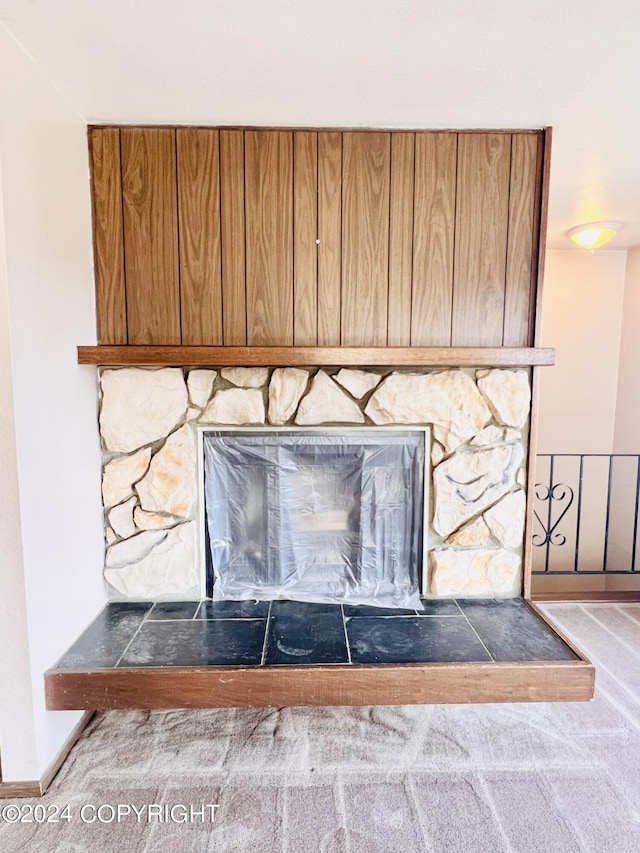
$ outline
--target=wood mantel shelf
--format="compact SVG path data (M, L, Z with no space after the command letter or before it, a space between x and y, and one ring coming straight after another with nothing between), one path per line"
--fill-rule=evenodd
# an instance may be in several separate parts
M78 364L85 364L117 366L130 365L197 366L369 366L436 367L517 367L554 365L556 351L552 348L506 347L278 347L200 346L154 346L101 345L101 346L78 346Z

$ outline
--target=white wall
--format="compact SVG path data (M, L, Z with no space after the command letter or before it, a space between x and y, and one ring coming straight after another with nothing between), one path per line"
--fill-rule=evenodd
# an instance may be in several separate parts
M640 248L628 251L627 258L619 366L614 444L614 453L640 453Z
M9 736L0 731L4 782L42 775L78 720L77 712L46 712L42 676L103 606L104 594L101 578L102 550L99 447L96 420L96 370L76 365L75 344L95 342L90 206L85 122L67 104L7 32L0 25L0 79L11 82L0 87L0 159L5 226L7 287L15 419L16 453L25 590L25 612L28 635L36 761L26 745L22 756L10 755ZM19 697L9 693L0 720L23 713ZM3 622L0 626L0 647L4 646L14 626ZM10 385L3 385L3 396L10 394ZM19 548L11 559L17 567Z
M542 322L542 345L556 347L556 366L541 369L538 453L613 453L624 294L626 252L622 250L602 250L593 253L583 250L550 250L546 257Z
M8 284L2 198L0 194L0 478L0 541L1 545L0 594L0 744L2 766L5 776L14 774L19 768L26 779L35 778L37 767L35 745L24 583L22 541L16 452L8 304Z

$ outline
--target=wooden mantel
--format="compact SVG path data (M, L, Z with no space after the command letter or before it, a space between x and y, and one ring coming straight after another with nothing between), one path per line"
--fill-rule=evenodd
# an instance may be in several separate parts
M551 348L505 347L260 347L222 346L102 346L78 346L78 363L85 364L119 366L124 365L207 366L358 366L429 367L518 367L552 365L555 361L555 350Z

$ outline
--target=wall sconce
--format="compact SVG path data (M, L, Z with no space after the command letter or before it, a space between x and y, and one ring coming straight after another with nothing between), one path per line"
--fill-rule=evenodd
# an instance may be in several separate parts
M593 250L600 247L610 240L618 231L621 227L621 223L613 221L602 221L600 222L588 223L573 228L568 232L568 236L580 247Z

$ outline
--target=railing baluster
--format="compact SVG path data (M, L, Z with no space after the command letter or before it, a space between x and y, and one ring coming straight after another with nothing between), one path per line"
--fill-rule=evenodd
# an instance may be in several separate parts
M584 454L580 454L579 471L579 476L578 491L576 531L574 566L573 571L577 573L579 564L579 554L580 534L581 518L582 498L584 463Z
M630 572L635 572L638 529L639 500L640 496L640 455L638 461L636 477L635 502L633 537L631 561Z
M636 569L640 516L640 454L577 454L540 454L539 458L549 458L549 474L548 485L536 484L535 498L539 501L547 501L546 526L536 509L535 517L543 532L533 534L533 546L545 548L544 568L531 572L535 575L547 574L551 572L555 575L619 575L640 574ZM588 497L589 484L585 482L585 462L587 458L608 458L607 490L602 559L602 568L580 570L583 497ZM621 569L607 567L611 549L615 547L615 553L628 550L628 527L619 533L623 538L622 544L609 539L613 534L611 530L614 475L614 462L620 458L632 459L636 462L634 508L631 553L631 566ZM579 458L577 510L575 532L575 550L572 568L552 571L553 553L551 547L560 548L567 543L566 537L562 532L562 523L569 510L574 494L571 485L554 482L555 464L556 458L573 458ZM560 508L554 520L553 511L554 500Z
M609 458L608 477L607 498L605 524L604 546L603 553L603 573L607 571L608 541L609 533L610 513L612 478L612 471L613 457L612 454Z

